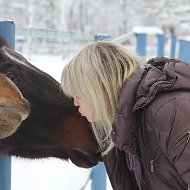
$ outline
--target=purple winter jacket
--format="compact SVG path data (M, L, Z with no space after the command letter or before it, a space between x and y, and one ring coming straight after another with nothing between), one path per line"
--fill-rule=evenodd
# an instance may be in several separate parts
M155 58L148 61L149 66L145 69L140 69L131 75L131 76L125 83L121 91L117 108L116 115L113 123L112 138L116 146L103 158L111 184L114 190L190 190L190 102L190 64L181 61L176 59L171 59L163 58Z

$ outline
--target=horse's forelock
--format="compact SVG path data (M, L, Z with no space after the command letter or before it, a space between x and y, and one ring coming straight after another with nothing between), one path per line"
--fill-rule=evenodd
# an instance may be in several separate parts
M1 36L0 37L0 46L5 46L9 47L9 46L6 40Z

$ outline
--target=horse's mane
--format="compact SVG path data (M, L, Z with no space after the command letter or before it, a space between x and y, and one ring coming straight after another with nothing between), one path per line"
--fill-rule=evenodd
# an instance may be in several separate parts
M1 36L0 37L0 48L1 46L5 46L9 47L9 46L6 40Z

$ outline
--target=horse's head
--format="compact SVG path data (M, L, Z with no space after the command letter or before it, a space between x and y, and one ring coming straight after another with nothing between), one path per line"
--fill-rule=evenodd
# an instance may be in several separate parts
M0 145L0 153L13 155L30 158L57 157L63 159L71 159L72 162L78 166L83 167L91 167L97 164L100 158L99 148L92 132L88 121L78 113L77 109L73 106L73 100L65 97L61 89L61 85L54 79L31 64L23 57L8 47L6 45L4 41L0 39L0 72L3 73L13 81L30 103L31 107L31 113L27 120L22 123L21 126L14 135L2 141Z
M7 137L13 134L19 126L23 120L27 118L29 116L30 110L30 105L27 100L23 97L19 90L14 83L9 80L4 74L0 74L0 139Z

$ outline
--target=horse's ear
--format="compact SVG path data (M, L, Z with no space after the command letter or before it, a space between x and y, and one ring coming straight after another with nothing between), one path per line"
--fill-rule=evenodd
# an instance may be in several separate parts
M1 36L0 37L0 46L5 46L9 47L9 46L6 40Z

